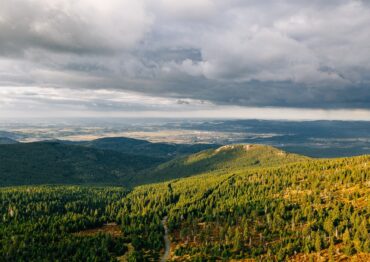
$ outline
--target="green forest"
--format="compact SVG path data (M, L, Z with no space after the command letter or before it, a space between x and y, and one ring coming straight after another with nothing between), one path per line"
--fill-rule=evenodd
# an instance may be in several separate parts
M156 179L146 176L157 166L170 160L206 149L216 147L216 145L210 144L189 145L181 144L151 143L147 141L127 138L104 138L96 140L75 142L69 141L48 141L28 143L14 143L0 144L0 186L58 184L87 185L110 185L131 186L143 184L143 179L148 179L144 182L155 181L162 178L153 173Z
M235 261L249 259L253 261L335 261L343 260L370 261L370 156L330 159L314 159L287 153L267 146L247 146L242 145L211 149L188 156L182 156L164 164L149 168L139 176L145 184L156 180L164 182L135 186L63 185L8 186L0 189L0 261L159 261L165 250L164 236L166 226L171 245L169 261Z

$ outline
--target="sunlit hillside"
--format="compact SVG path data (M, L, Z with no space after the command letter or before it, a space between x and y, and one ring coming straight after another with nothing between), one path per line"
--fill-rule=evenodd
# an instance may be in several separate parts
M306 160L310 158L299 155L288 153L270 146L262 145L238 144L240 145L227 145L214 149L205 150L198 153L187 156L176 158L171 161L162 164L155 168L154 173L149 175L154 179L158 178L162 180L173 178L184 177L211 171L216 171L220 172L228 170L230 172L236 170L262 166L265 167L274 166Z
M170 249L168 261L202 261L233 260L277 261L290 260L298 261L341 260L355 259L366 262L369 258L370 248L369 234L370 224L370 155L348 158L314 160L292 154L294 161L276 165L274 156L290 159L289 154L269 147L270 155L260 158L259 165L248 165L238 160L224 169L206 171L198 175L156 184L140 186L130 190L115 188L63 187L23 187L2 189L0 195L3 203L1 213L4 223L0 224L1 242L1 255L6 258L27 258L31 260L59 258L73 260L94 257L99 261L114 260L142 261L159 260L165 249ZM207 158L218 150L203 152L186 158L192 164ZM164 226L168 227L169 246L165 247L164 236ZM247 149L237 145L231 152ZM218 153L227 152L231 148L221 148ZM259 151L259 145L248 149Z

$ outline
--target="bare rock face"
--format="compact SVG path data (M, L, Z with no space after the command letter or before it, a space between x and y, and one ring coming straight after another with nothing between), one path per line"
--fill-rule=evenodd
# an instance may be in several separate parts
M15 212L14 211L12 207L9 207L8 212L8 213L10 217L14 217Z
M277 154L277 155L282 156L286 156L286 152L282 151L279 151Z
M226 146L222 146L215 150L216 153L223 151L230 150L228 149L232 149L235 147L232 145L224 145Z
M240 148L246 151L252 150L251 149L256 147L256 145L248 144L236 144L234 145L225 145L215 150L216 153L223 151L231 150Z
M235 144L231 145L225 145L215 150L214 153L215 154L222 152L230 151L238 149L246 152L253 150L264 149L269 149L270 153L274 154L281 157L286 157L288 154L285 152L281 150L275 149L277 148L272 148L271 146L258 144Z
M247 144L249 145L244 145L243 147L245 151L248 151L254 147L254 145L253 145Z

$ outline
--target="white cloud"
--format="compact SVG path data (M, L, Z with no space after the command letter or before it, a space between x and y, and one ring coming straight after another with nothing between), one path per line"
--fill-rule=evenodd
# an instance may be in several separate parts
M4 87L0 89L0 118L57 117L122 117L145 118L150 117L173 118L216 118L223 119L227 118L236 119L258 119L281 120L351 120L370 121L370 110L343 110L302 109L296 108L259 108L253 107L219 106L207 101L188 99L181 100L142 95L137 93L121 91L115 91L103 89L90 91L84 90L53 88L27 87L16 87Z
M214 1L210 0L190 0L184 1L162 0L157 1L159 2L154 1L154 4L159 6L159 10L162 15L166 16L171 19L175 19L176 20L181 19L193 21L194 20L202 20L209 19L211 15L214 15L216 10L215 9L216 7ZM153 1L148 1L149 3Z
M84 113L91 111L117 112L124 111L135 111L152 110L156 111L171 110L184 110L200 108L204 109L213 106L212 103L199 100L189 99L184 99L180 100L171 98L166 98L154 96L149 96L138 93L118 90L99 89L93 90L60 88L24 86L10 86L0 88L0 107L3 112L14 110L16 111L23 108L32 109L30 114L39 113L46 110L50 113L62 110L64 111L68 110L72 113L78 115L80 110ZM1 116L4 117L3 113Z
M323 84L329 86L363 81L366 77L364 73L370 71L370 51L367 44L370 40L370 36L367 29L370 25L370 9L360 2L347 1L346 3L332 4L331 8L321 8L320 4L304 5L298 6L286 4L272 3L270 7L262 4L244 8L227 10L214 19L225 23L219 24L218 28L212 27L202 31L200 48L202 56L202 61L186 61L179 63L179 68L184 72L193 75L197 72L210 79L234 81L248 81L252 80L267 81L291 81L304 84Z
M144 3L140 0L133 1L127 0L108 0L104 1L94 0L21 0L7 1L1 0L0 16L5 20L0 26L1 37L2 41L18 41L14 44L20 45L24 49L28 49L33 47L50 49L63 52L67 51L83 53L106 52L110 52L134 47L135 44L142 39L145 34L150 28L152 21L150 15L146 12Z
M253 107L219 106L206 101L190 99L184 99L180 100L176 99L147 96L138 93L121 91L116 91L103 89L95 90L30 87L16 87L12 86L0 88L0 118L53 117L61 116L78 117L130 117L139 118L143 117L180 118L222 118L249 119L292 120L318 120L322 119L331 120L361 120L370 121L370 110L333 110L311 109L287 108L259 108Z
M353 1L347 0L325 1L314 0L310 1L204 0L174 1L168 0L52 0L0 0L0 89L7 86L24 86L39 88L37 92L42 92L42 88L59 88L83 99L89 92L73 93L73 90L106 90L141 93L145 97L153 96L160 105L161 97L174 101L191 98L197 101L205 100L222 105L334 108L370 108L370 51L369 47L370 5L365 1ZM105 109L105 103L94 103Z

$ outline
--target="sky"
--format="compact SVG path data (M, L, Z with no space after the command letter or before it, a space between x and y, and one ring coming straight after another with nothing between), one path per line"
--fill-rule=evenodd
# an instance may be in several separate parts
M189 0L185 1L157 0L0 0L0 117L146 117L184 117L245 118L312 120L316 119L341 120L370 120L370 1L330 0L293 1L281 0Z

